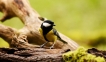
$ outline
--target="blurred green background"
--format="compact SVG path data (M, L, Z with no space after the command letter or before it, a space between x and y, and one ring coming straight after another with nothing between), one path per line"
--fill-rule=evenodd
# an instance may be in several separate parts
M79 45L84 46L87 48L94 47L98 48L99 49L106 50L106 0L29 0L32 7L42 16L54 21L56 25L56 27L55 28L60 32L71 38L72 40L76 41ZM11 19L3 23L4 24L8 26L9 26L19 29L23 27L23 25L19 19L18 18L14 18L12 19ZM5 43L1 38L0 40L0 47L4 47L2 46L8 47L7 43ZM0 18L1 18L3 14L1 12L0 14Z

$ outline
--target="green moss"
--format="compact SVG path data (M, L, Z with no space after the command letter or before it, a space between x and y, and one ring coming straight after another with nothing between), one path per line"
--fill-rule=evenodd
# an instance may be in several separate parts
M83 47L79 47L77 50L68 52L63 54L63 58L65 61L66 62L105 62L105 59L102 57L97 57L94 55L90 54L86 52L87 50Z

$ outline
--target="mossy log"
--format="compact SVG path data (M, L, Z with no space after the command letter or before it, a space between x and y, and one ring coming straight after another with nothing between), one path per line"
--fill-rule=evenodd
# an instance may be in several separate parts
M70 50L75 50L77 49L79 45L75 42L66 36L61 33L59 33L61 38L67 42L69 44L65 44L61 42L58 39L57 41L55 45L54 44L54 49L47 49L47 47L51 46L51 43L48 43L45 47L44 49L40 48L39 49L39 45L43 44L45 41L41 36L39 33L39 29L42 22L39 18L40 17L41 17L30 5L28 0L0 0L0 12L2 12L4 14L2 18L0 20L1 22L5 22L8 19L10 19L14 17L18 17L22 22L24 25L24 27L23 28L18 30L14 28L10 27L0 24L0 37L5 40L5 41L9 43L10 47L11 48L0 48L0 61L3 62L8 62L6 61L11 62L37 62L35 61L40 62L49 62L47 61L52 62L50 61L55 62L63 62L62 56L63 52L67 50L67 49ZM14 23L15 24L19 25L20 24Z

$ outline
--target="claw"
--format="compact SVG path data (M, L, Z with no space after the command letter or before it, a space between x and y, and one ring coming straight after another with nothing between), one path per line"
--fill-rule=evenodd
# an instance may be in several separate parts
M43 48L44 45L41 45L40 48Z
M55 41L52 46L49 48L52 49L54 48Z
M53 49L54 47L55 46L51 46L50 49Z
M42 48L43 48L45 44L49 43L47 42L46 42L39 47Z

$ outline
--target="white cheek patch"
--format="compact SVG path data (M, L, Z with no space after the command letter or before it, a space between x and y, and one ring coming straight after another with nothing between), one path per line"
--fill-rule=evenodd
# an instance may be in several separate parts
M43 26L48 27L52 25L48 23L43 23Z

